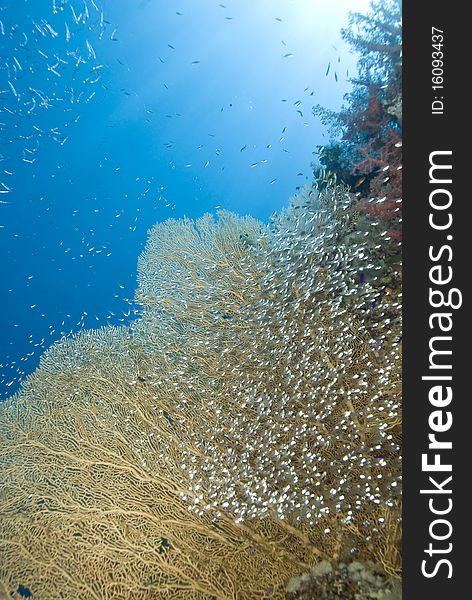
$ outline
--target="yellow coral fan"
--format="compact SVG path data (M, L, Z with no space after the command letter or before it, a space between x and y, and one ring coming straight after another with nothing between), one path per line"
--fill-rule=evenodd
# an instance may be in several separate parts
M0 451L3 466L0 502L0 595L20 598L26 591L41 600L186 598L229 599L282 598L287 580L321 560L353 556L381 561L392 574L398 574L399 500L399 303L395 292L371 305L370 296L377 292L378 276L358 286L353 275L362 263L374 273L385 269L372 255L368 243L348 235L345 189L332 187L321 195L307 189L271 227L226 213L197 220L172 221L155 226L140 260L137 297L143 306L143 316L130 329L108 327L59 342L47 352L20 392L1 406Z

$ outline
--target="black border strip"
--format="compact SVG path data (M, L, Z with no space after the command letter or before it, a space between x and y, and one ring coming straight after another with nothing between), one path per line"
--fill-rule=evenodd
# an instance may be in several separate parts
M472 276L471 232L466 232L472 199L465 187L465 178L472 169L472 150L466 147L470 137L472 100L467 94L466 87L470 82L470 25L458 2L405 0L403 7L404 62L403 123L404 191L403 195L404 285L404 495L403 533L404 565L403 596L406 600L439 600L471 597L467 577L471 553L467 543L472 535L471 512L471 493L465 490L472 477L469 461L472 433L469 409L471 401L466 372L472 370L472 354L467 346L472 332L466 290ZM443 89L432 90L433 44L442 38L432 38L432 26L443 31ZM445 295L454 287L453 304L462 295L462 307L455 309L447 307L432 308L429 296L431 288L442 291ZM447 426L450 412L453 426L441 433L436 433L436 440L452 441L452 449L428 449L432 427ZM452 472L422 470L422 456L428 454L427 463L433 463L437 452L442 465L451 464ZM441 386L434 397L439 401L447 393L446 386L451 386L452 400L445 406L432 405L429 394L432 386ZM429 346L432 336L451 336L451 340L434 340L433 348L453 351L451 355L432 356ZM436 312L449 313L441 322L445 326L452 322L451 332L439 332L439 319L432 317L433 329L428 319ZM451 215L452 225L444 230L435 230L429 221L431 212L436 224L446 223ZM451 207L443 210L431 209L430 193L434 202L445 203L452 197ZM451 170L433 169L431 183L429 173L431 162L453 165ZM453 277L449 283L433 284L430 277L445 279L450 273ZM422 380L423 376L451 376L452 380ZM452 365L451 369L431 369L430 358L435 364ZM430 506L437 511L451 509L446 515L434 515ZM432 112L432 100L442 100L444 106L437 102ZM430 532L445 539L435 541ZM437 493L419 493L422 488ZM431 576L427 578L422 572L422 566ZM444 518L448 523L433 522ZM452 153L430 155L439 151ZM440 294L433 296L440 304ZM432 274L430 268L440 265Z

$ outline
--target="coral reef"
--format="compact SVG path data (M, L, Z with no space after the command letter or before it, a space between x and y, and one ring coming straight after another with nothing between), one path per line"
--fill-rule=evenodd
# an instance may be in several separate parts
M397 581L389 579L379 568L372 564L364 564L355 560L348 564L340 563L334 566L328 561L320 562L307 573L291 579L287 586L287 600L338 600L342 599L363 600L400 600L401 592Z
M352 80L353 88L346 96L346 104L340 112L329 111L320 106L314 107L314 113L331 129L332 139L328 145L320 149L320 164L324 168L323 177L334 176L349 185L354 196L353 209L367 214L375 220L380 219L386 224L390 238L401 241L402 189L402 46L401 27L402 9L400 0L380 0L371 4L371 12L365 15L357 13L351 15L349 26L343 32L343 37L359 55L357 76Z
M350 108L334 118L345 137L322 154L337 167L292 197L289 206L267 225L226 212L155 225L138 263L137 299L142 315L128 327L108 327L60 340L45 353L36 372L28 377L19 393L0 405L0 597L45 600L134 600L169 599L244 600L294 598L397 599L401 564L401 289L400 223L401 163L401 50L399 1L383 0L373 4L378 17L354 15L345 36L361 52L361 80L350 99Z
M390 574L399 575L400 465L400 395L399 298L386 297L372 308L372 295L377 294L379 263L363 235L350 228L349 195L340 185L321 191L307 187L269 227L225 213L193 221L172 221L155 226L139 263L139 297L144 313L130 329L110 327L81 334L53 345L19 393L1 406L0 451L2 461L0 583L5 597L22 597L27 590L39 599L242 598L282 598L288 580L322 560L373 559ZM372 274L359 283L359 268Z

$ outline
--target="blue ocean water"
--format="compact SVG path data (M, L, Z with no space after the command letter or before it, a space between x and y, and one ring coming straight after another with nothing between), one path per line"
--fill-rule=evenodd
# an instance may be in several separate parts
M281 209L300 185L312 180L312 152L328 138L312 108L316 103L337 110L355 69L356 57L349 54L339 35L350 10L364 11L368 1L274 0L215 1L211 0L11 0L0 2L0 236L2 309L0 313L0 395L4 398L16 390L22 378L36 367L42 351L64 334L109 323L119 324L133 318L137 258L145 243L147 230L157 221L185 216L193 217L222 208L267 221L272 213Z

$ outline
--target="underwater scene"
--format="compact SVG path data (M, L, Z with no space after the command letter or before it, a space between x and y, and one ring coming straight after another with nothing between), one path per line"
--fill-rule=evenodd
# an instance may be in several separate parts
M402 194L402 1L398 0L73 0L0 0L0 245L2 257L0 338L0 599L49 600L310 600L397 600L401 598Z

